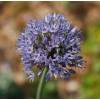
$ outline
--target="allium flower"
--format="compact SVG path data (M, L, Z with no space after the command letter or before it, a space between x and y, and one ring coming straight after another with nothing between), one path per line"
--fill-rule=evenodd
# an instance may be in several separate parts
M24 31L20 35L17 42L17 46L19 51L22 56L22 61L24 65L24 69L26 74L30 80L34 80L34 73L32 69L35 66L37 66L39 70L37 75L40 76L41 76L43 70L46 66L48 69L48 71L45 77L46 77L47 80L51 79L52 77L59 78L68 79L71 75L75 73L75 70L73 70L73 67L82 67L83 61L83 59L81 55L80 54L80 43L82 39L82 35L79 29L73 26L69 21L65 19L63 15L57 14L53 13L55 14L50 14L46 16L45 17L44 19L40 20L31 20L27 25Z

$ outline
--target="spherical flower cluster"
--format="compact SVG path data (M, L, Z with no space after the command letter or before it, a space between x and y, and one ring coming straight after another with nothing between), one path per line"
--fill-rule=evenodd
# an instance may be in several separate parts
M35 66L39 69L37 75L40 76L41 76L42 73L44 68L47 67L48 70L46 76L44 77L48 80L52 78L52 77L56 78L60 78L67 79L73 74L75 73L75 69L74 71L73 67L82 67L83 61L83 59L81 55L80 54L80 43L82 39L82 35L79 29L73 26L69 21L65 19L63 15L53 13L55 14L50 14L46 16L41 20L31 20L27 25L24 31L24 32L21 33L17 41L17 44L18 50L20 53L22 57L22 61L24 65L24 70L26 74L30 80L34 80L34 77L35 75L33 71L34 66Z

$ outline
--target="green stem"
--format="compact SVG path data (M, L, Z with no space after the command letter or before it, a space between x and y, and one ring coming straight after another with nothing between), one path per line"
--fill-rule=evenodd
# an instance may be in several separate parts
M45 67L42 74L38 87L36 97L36 99L40 99L41 92L44 80L46 72L47 72L47 68Z

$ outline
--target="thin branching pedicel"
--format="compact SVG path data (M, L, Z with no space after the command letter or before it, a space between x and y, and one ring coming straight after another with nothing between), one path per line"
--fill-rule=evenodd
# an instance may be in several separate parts
M24 69L26 74L30 80L34 80L35 75L32 69L35 65L38 67L39 71L36 75L41 76L42 72L42 71L46 66L48 70L46 75L45 77L47 81L53 77L56 78L69 79L70 76L75 73L75 70L73 70L73 67L76 67L81 68L84 62L82 57L80 54L80 43L82 39L82 35L79 29L78 29L72 25L69 21L65 19L63 15L57 14L53 13L55 14L50 14L46 16L41 20L31 20L27 25L24 31L20 35L17 42L18 51L19 51L22 57L22 61L24 65Z

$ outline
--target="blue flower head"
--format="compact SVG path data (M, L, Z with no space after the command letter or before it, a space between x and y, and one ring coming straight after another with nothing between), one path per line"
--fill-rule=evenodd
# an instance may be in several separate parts
M43 70L46 66L48 69L48 71L45 77L46 77L47 80L51 79L52 77L56 78L60 78L67 79L73 74L75 73L75 70L73 70L73 67L77 67L81 68L84 62L82 57L80 54L80 44L82 39L82 35L79 29L73 26L69 21L65 19L63 15L53 13L55 14L50 14L46 16L41 20L31 20L27 25L24 31L20 34L18 39L17 42L18 51L19 51L22 57L22 61L24 65L24 70L26 74L30 80L34 80L35 75L34 74L33 70L32 70L34 66L37 66L38 70L39 68L37 75L40 76L41 76Z

